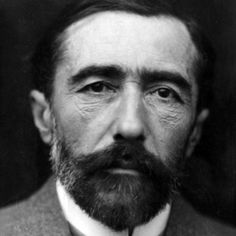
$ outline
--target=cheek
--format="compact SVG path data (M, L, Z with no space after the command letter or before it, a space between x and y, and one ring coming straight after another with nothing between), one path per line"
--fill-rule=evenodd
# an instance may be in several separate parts
M186 129L185 127L178 127L170 132L171 135L169 135L168 140L168 142L166 142L166 149L168 153L168 156L173 157L178 157L184 155L186 144L189 136L190 130L190 128Z
M183 154L186 142L188 138L191 127L192 122L192 118L189 111L185 109L175 109L174 107L166 109L159 108L152 112L150 117L151 121L148 122L151 124L151 129L153 141L153 145L155 150L160 156L164 160L170 160L175 159L175 157Z
M75 150L75 147L80 146L83 140L83 136L81 136L81 134L86 133L86 125L85 118L83 122L82 121L83 119L75 112L68 111L68 109L65 109L61 114L57 116L57 129L61 138L62 136L67 146L73 147L72 150Z
M101 137L104 131L109 124L108 118L111 117L112 111L111 112L112 107L104 104L82 102L77 99L69 100L68 98L68 102L65 102L63 106L59 110L57 106L57 110L57 118L57 122L60 135L64 135L63 136L67 144L71 146L75 153L82 153L84 154L90 152Z

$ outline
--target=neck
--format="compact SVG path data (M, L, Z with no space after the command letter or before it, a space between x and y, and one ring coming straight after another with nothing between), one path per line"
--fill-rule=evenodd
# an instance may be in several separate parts
M83 235L90 236L94 235L99 236L144 236L142 235L151 236L161 236L166 227L170 212L171 205L167 204L159 214L152 219L147 223L143 225L138 226L133 229L128 229L120 232L116 232L101 223L90 217L77 205L76 205L74 201L66 191L59 181L57 181L57 191L59 200L65 217L71 226L73 232L78 232L74 234L76 235L79 231Z

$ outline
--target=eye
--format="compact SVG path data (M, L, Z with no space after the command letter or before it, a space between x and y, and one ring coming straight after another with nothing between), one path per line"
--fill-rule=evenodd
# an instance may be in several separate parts
M110 92L114 91L114 88L110 85L108 83L102 82L94 82L96 83L89 84L85 86L85 87L80 90L81 91L93 93L101 93Z
M104 91L102 90L106 89L106 87L103 83L99 82L92 84L88 86L87 85L88 90L98 93Z
M173 94L173 93L170 89L166 88L159 88L157 91L159 96L163 98L167 98L174 95Z
M155 97L167 102L167 101L170 102L179 101L177 102L182 102L182 100L178 93L173 89L169 87L165 86L160 87L156 88L151 91L150 90L150 95L153 95Z

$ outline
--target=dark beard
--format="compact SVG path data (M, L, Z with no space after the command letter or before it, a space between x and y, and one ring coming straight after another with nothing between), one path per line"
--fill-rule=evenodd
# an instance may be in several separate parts
M74 156L71 149L63 142L57 144L60 151L59 156L58 163L54 163L54 167L57 176L77 205L78 205L91 217L106 225L116 231L120 231L133 228L138 225L146 223L156 215L170 200L172 195L176 190L177 182L180 172L174 168L168 167L157 157L146 150L141 143L126 142L118 142L101 151L87 155ZM138 175L110 173L108 170L117 168L126 169L131 169L137 171Z

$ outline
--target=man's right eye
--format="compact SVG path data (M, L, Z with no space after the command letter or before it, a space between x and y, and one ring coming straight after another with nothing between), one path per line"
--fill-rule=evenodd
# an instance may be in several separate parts
M99 93L114 92L115 90L112 86L107 83L103 82L94 82L96 83L89 84L85 86L81 89L80 88L80 92L85 92L96 93L94 94Z

